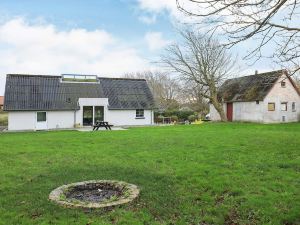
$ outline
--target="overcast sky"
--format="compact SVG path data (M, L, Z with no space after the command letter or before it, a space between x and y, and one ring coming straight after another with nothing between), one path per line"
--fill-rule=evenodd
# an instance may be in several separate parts
M155 69L158 65L151 63L157 60L164 47L176 40L177 36L174 30L178 21L185 19L177 10L175 0L42 0L0 0L0 95L4 95L5 75L11 73L34 74L60 74L65 73L88 74L97 74L101 76L119 77L125 73L150 69ZM264 70L277 68L269 62L264 62L251 67L242 62L240 63L245 74L256 69ZM247 43L233 49L241 56L251 43Z

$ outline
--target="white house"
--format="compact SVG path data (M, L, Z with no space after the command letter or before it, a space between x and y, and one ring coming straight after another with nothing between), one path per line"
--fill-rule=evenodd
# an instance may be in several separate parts
M6 80L4 110L8 112L8 130L40 130L55 129L91 126L97 121L106 121L116 126L129 125L149 125L154 123L153 114L154 102L152 94L145 79L106 78L88 75L68 75L56 76L32 75L8 74Z
M281 70L277 71L274 71L258 74L228 80L220 87L219 96L223 103L224 110L227 116L228 121L243 121L267 123L290 122L294 122L299 121L300 115L300 95L299 90L292 79L285 70ZM220 120L220 116L212 104L210 104L210 114L211 120L215 121Z

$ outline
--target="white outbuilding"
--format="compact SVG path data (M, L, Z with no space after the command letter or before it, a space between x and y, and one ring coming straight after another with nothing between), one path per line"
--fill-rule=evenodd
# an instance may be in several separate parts
M236 78L227 80L220 88L219 95L220 100L223 102L223 107L229 121L244 121L266 123L293 122L299 121L300 117L300 95L299 90L292 78L285 70L277 70L279 71L274 71ZM210 104L210 119L214 121L220 120L220 116L212 104Z

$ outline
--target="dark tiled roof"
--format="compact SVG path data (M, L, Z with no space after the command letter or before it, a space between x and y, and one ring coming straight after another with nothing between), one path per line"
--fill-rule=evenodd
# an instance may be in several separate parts
M77 102L79 97L84 98L97 98L103 97L102 91L98 83L92 83L88 84L84 83L64 83L60 82L60 76L29 75L25 75L11 74L12 75L7 75L5 93L4 111L5 110L74 110L78 108Z
M8 111L41 110L73 110L78 109L77 103L79 98L113 98L109 100L110 108L131 109L135 106L139 106L136 108L148 109L153 103L152 95L147 85L145 80L131 80L107 78L100 78L100 83L75 83L61 82L61 76L29 75L11 74L7 75L5 92L4 109ZM133 96L132 93L136 93L137 96ZM144 91L140 90L145 87ZM123 103L120 105L120 100ZM119 93L112 93L115 91Z
M241 77L227 80L220 88L219 93L219 97L222 97L225 102L250 101L263 100L280 76L283 74L284 70L279 70L277 71L273 71L265 73L262 73L254 75Z
M109 109L152 109L154 106L154 101L153 96L148 86L147 82L143 79L137 79L115 78L100 78L100 82L104 95L108 98L109 102Z

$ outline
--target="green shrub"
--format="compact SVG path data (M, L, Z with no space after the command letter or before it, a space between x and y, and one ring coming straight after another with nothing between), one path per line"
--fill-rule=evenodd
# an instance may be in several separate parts
M197 119L195 115L192 115L188 116L188 118L189 122L193 122Z
M163 116L161 115L157 115L159 116L155 117L155 123L162 123L163 121Z
M167 117L176 116L179 118L177 119L183 121L188 120L188 116L192 115L195 113L192 111L167 111L162 114Z
M194 115L194 117L197 113L193 111L189 111L175 110L171 110L173 111L157 112L159 111L154 112L155 123L156 122L158 123L162 122L162 117L171 117L172 122L173 121L184 121L188 120L189 116ZM177 116L177 120L176 119Z
M8 114L4 112L1 111L0 114L0 126L7 126L8 124Z
M173 122L177 122L178 120L178 116L174 115L172 116L171 117L171 121Z

